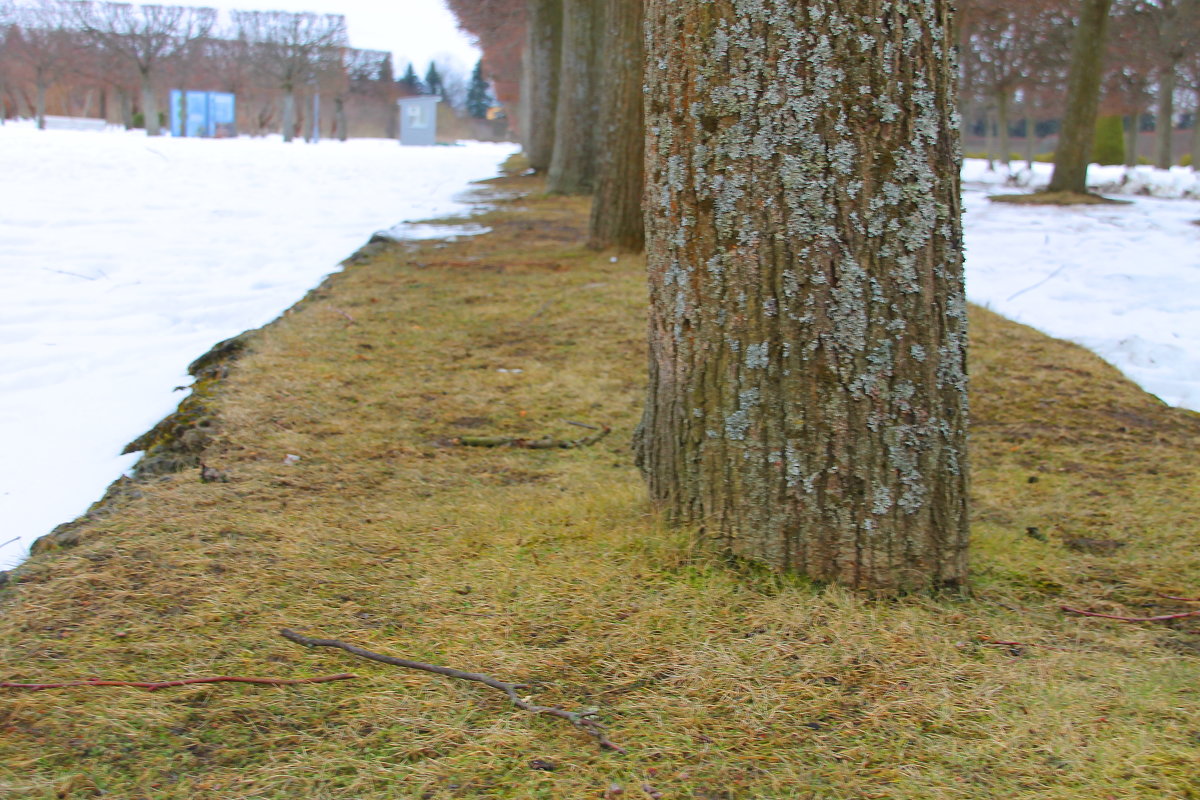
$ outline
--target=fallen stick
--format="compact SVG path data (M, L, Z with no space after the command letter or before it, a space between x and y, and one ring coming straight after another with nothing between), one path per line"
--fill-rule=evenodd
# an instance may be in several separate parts
M560 440L547 437L539 439L530 439L518 437L492 436L476 436L456 437L453 441L462 446L485 447L512 447L528 449L568 449L589 446L598 442L611 432L611 428L606 425L597 429L599 433L576 440Z
M1173 596L1164 594L1158 594L1159 598L1183 602L1200 602L1200 597L1193 598Z
M1063 652L1073 652L1065 648L1050 645L1035 643L1016 641L998 640L986 635L980 635L976 638L984 646L999 646L1019 648L1027 648L1034 647L1055 650Z
M605 727L593 718L595 711L571 712L560 708L536 705L519 696L517 689L529 688L528 684L517 684L500 681L487 675L393 657L376 653L338 640L306 637L289 629L281 629L280 634L291 641L309 647L329 647L341 649L356 656L407 669L429 672L447 677L480 683L505 693L514 706L533 714L552 716L565 720L594 738L602 749L607 749L623 754L628 753L624 748L608 739L604 732Z
M152 691L178 686L224 682L248 683L262 685L287 685L319 683L358 678L354 674L343 673L334 675L309 678L293 679L262 678L223 676L155 682L117 681L94 679L56 683L30 683L0 682L0 688L20 689L34 691L50 689L79 687L110 686L139 688Z
M1066 606L1060 606L1061 611L1080 615L1129 622L1148 622L1163 621L1200 616L1200 610L1145 617L1138 617L1115 615L1087 611Z

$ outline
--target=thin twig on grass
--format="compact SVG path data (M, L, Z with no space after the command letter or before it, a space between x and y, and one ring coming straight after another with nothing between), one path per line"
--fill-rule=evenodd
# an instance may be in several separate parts
M1066 648L1043 644L1017 641L998 640L986 635L980 635L976 638L984 646L994 646L1016 648L1029 648L1034 647L1059 651L1064 652L1073 652Z
M1066 606L1059 606L1062 611L1089 617L1094 617L1127 622L1148 622L1165 621L1200 616L1200 610L1145 617L1141 617L1114 615L1077 609Z
M1200 597L1193 598L1174 596L1158 593L1159 598L1183 602L1200 602Z
M246 683L262 685L287 685L320 683L358 678L354 674L343 673L334 675L296 679L261 678L224 676L173 680L156 682L117 681L94 679L56 683L30 683L0 682L0 688L20 689L34 691L62 688L107 686L140 688L151 692L166 688L187 685L226 682Z
M341 649L359 657L407 669L429 672L447 677L480 683L504 692L516 707L534 714L552 716L565 720L594 738L602 749L607 749L623 754L627 752L624 748L608 739L603 725L594 719L595 711L573 712L559 708L536 705L519 696L517 689L528 689L529 685L504 682L487 675L393 657L376 653L338 640L306 637L289 629L281 629L280 634L289 640L308 647L329 647Z
M539 439L530 439L518 437L492 436L473 436L455 437L452 441L462 446L485 447L512 447L528 449L569 449L589 446L595 444L609 434L611 430L610 426L605 425L598 428L596 434L576 440L562 440L546 437Z

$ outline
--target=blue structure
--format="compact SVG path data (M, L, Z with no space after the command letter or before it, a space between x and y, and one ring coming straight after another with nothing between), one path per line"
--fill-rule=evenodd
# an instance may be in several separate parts
M442 97L436 96L416 96L398 100L400 115L400 145L411 146L435 145L436 141L437 109Z
M184 99L186 95L187 111L186 137L217 138L236 137L236 109L235 96L231 93L171 90L170 95L170 126L173 137L183 135L182 123Z

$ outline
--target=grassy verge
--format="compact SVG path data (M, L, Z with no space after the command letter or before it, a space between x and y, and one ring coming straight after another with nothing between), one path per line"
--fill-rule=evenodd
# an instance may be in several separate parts
M493 233L450 243L377 246L259 335L205 401L214 416L203 459L229 480L201 484L196 471L146 479L112 511L73 530L74 546L32 558L1 593L0 680L46 681L96 677L143 680L213 675L304 677L352 670L358 681L270 688L227 683L147 692L117 687L6 694L0 707L0 796L19 798L706 798L1200 798L1200 619L1140 625L1063 616L1059 604L1143 615L1181 607L1156 593L1200 595L1198 416L1164 407L1089 353L977 309L973 317L974 582L971 594L881 602L721 563L654 521L627 447L639 414L644 371L642 262L583 250L584 203L540 196L534 178L497 180L498 187L534 192L486 216ZM561 720L531 717L488 688L300 647L277 635L282 626L400 656L529 683L534 702L597 708L628 756L607 753ZM614 433L591 447L553 451L455 446L462 435L580 437L569 421L613 425Z

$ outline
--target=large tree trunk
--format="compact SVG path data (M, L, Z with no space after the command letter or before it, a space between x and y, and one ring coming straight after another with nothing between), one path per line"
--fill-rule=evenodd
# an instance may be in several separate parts
M560 76L556 111L554 148L548 174L547 188L550 192L566 194L586 194L592 190L595 171L595 144L598 113L596 98L597 77L595 70L599 25L599 0L563 0L563 31Z
M555 138L555 125L562 43L562 0L528 0L528 20L524 82L528 88L522 97L521 131L526 155L531 167L540 171L548 170L551 163Z
M643 106L643 36L644 0L605 0L605 31L600 73L605 76L600 103L602 123L597 149L597 176L590 221L589 245L597 249L613 246L626 251L637 252L643 249L645 227L642 206L645 132Z
M155 92L151 75L148 71L142 71L141 76L142 108L145 128L147 136L159 136L161 132L157 102L157 98Z
M698 528L703 539L729 553L809 576L884 593L963 582L966 574L966 307L962 275L957 114L949 0L759 0L648 0L647 199L650 308L650 377L647 404L635 443L652 499L669 520Z
M1176 65L1173 63L1160 69L1155 121L1156 135L1155 166L1161 169L1169 169L1173 163L1173 127L1174 107L1173 98L1176 81Z
M1067 106L1055 154L1054 168L1048 191L1086 194L1086 176L1094 136L1111 0L1083 0L1082 10L1072 49L1071 64L1068 77Z

